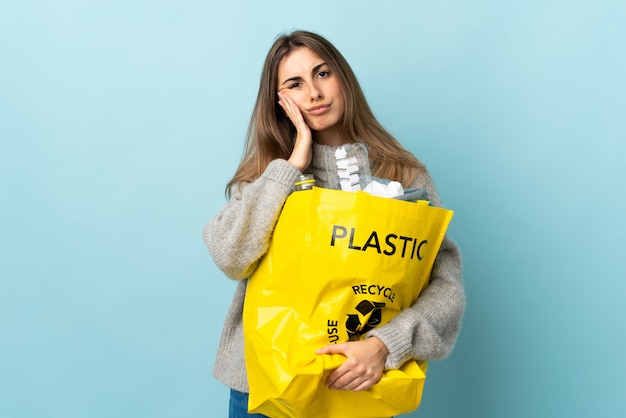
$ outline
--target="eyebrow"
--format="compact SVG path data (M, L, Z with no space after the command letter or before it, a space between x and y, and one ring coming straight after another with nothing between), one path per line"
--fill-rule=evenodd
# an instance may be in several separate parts
M302 77L300 76L294 76L296 77L291 77L285 80L281 85L281 86L286 84L289 82L294 81L298 81L302 80ZM328 64L324 62L322 63L317 65L312 69L311 73L316 73L324 66Z

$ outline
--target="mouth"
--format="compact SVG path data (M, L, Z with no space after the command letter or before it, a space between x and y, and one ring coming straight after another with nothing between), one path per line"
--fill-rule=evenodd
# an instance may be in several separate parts
M307 109L307 112L313 115L319 115L324 113L330 109L330 105L328 104L324 104Z

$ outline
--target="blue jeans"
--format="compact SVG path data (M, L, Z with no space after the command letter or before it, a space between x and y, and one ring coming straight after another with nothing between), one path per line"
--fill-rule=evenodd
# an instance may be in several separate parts
M259 414L248 414L248 394L244 393L231 389L230 395L229 408L229 418L267 418L266 416Z
M248 414L247 410L248 408L248 393L244 393L231 389L230 395L229 408L229 418L270 418L261 414Z

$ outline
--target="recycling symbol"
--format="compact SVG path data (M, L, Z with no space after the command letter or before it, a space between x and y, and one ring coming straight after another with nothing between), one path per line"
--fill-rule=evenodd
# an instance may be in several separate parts
M346 321L346 327L349 339L357 338L369 331L381 323L382 319L382 308L385 307L385 303L378 302L374 302L367 300L363 300L355 307L358 313L359 314L348 314L348 318Z

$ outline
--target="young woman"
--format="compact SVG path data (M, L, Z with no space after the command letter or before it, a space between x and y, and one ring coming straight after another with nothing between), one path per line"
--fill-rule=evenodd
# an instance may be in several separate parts
M424 166L377 122L349 65L337 49L323 37L309 32L297 31L277 38L267 55L241 163L226 188L228 201L218 214L208 223L204 231L204 239L215 262L226 275L239 283L225 321L214 370L215 377L231 388L231 417L247 416L247 396L248 388L243 349L242 312L248 278L254 271L268 248L271 235L285 201L294 189L294 184L304 172L314 174L318 187L329 187L329 161L334 161L334 150L339 146L359 148L358 144L365 144L372 176L400 181L404 187L426 188L432 204L442 206L432 180ZM433 268L429 285L412 306L402 312L390 322L369 332L365 340L327 346L318 350L319 354L340 353L346 356L346 362L331 373L326 383L333 390L365 390L378 381L385 369L397 368L410 359L431 360L444 358L451 352L457 336L465 306L465 299L461 277L461 256L456 246L447 236L442 244Z

